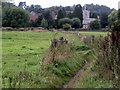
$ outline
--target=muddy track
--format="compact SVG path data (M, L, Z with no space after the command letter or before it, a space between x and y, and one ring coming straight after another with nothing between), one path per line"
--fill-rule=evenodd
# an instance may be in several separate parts
M85 71L89 64L90 63L86 61L85 65L81 68L83 69L81 69L76 73L74 77L72 77L72 79L66 84L62 86L64 87L60 90L65 90L65 89L70 87L68 86L72 86L76 81Z

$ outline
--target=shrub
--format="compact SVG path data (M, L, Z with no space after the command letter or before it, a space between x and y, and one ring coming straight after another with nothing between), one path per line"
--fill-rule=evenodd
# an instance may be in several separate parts
M69 30L71 27L71 25L69 24L64 24L63 27L65 30Z
M72 19L73 25L72 23L72 28L75 28L76 29L81 27L81 22L79 18L74 18Z
M100 24L98 20L94 20L96 21L92 21L90 24L90 29L95 30L100 29Z

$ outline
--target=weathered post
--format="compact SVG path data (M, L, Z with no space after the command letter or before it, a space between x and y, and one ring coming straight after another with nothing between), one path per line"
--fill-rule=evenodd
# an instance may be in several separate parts
M94 42L95 38L94 40L95 36L93 34L91 37L91 45L95 44L94 43Z

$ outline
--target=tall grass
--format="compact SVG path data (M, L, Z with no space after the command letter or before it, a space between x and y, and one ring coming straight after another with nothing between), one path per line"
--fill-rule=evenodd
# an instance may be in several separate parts
M98 48L97 48L99 55L98 53L98 58L97 63L100 67L100 76L104 77L110 80L114 81L114 82L120 89L120 31L118 30L120 27L118 26L119 27L115 27L109 35L101 40L101 42L100 40L98 46L97 44Z

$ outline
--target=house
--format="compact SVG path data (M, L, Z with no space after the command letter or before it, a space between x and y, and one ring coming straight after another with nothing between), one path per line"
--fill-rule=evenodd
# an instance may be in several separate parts
M91 21L95 21L97 19L95 18L90 18L90 11L86 9L86 5L83 10L83 24L82 22L83 26L83 29L88 29L89 27L89 25Z
M30 11L30 20L35 21L37 18L38 20L38 17L39 15L32 11L31 13Z

